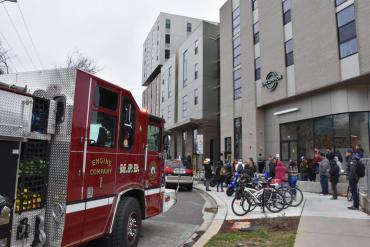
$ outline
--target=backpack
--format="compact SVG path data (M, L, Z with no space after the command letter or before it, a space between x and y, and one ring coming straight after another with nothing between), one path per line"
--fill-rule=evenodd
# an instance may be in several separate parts
M227 173L225 168L223 167L220 171L220 176L225 176L226 174Z
M358 177L361 178L365 176L365 166L362 162L361 160L357 160L356 172Z

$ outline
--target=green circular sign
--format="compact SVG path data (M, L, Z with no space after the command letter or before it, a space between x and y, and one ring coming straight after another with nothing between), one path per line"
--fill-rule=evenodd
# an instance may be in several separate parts
M273 91L277 88L278 84L278 83L283 77L284 76L277 74L279 73L273 72L269 72L266 77L266 81L262 83L262 86L267 88L269 91Z

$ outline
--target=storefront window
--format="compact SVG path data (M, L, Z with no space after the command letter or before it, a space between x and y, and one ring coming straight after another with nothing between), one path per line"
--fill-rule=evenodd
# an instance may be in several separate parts
M313 136L313 120L307 120L298 123L298 146L298 155L299 157L303 156L308 157L313 157L313 148L314 150L313 143L314 145Z
M282 141L297 140L297 129L298 123L290 123L292 124L287 124L282 126L281 129L281 139Z
M321 149L319 150L325 154L327 149L333 149L333 120L332 116L328 116L320 118L314 120L315 141L314 143L315 148Z
M351 141L351 146L354 147L357 145L361 145L364 150L364 157L369 157L369 126L368 113L366 112L363 112L359 113L351 113L350 117Z
M349 135L350 137L349 122L349 114L339 114L333 116L334 136L335 151L339 151L342 155L343 158L345 155L346 148L350 147L350 140Z
M346 113L322 117L318 118L280 125L281 155L281 160L286 161L298 158L302 156L309 158L313 158L313 149L318 148L321 152L326 153L328 149L340 152L344 158L347 147L354 147L360 144L364 150L364 157L369 157L369 131L370 127L369 116L368 112L360 112L358 113Z

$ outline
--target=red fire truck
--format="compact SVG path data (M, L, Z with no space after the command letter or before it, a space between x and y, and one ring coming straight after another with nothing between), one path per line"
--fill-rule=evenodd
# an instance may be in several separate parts
M141 110L130 92L85 72L74 69L57 69L53 70L4 75L0 76L0 233L0 247L7 246L77 246L95 239L109 239L103 243L109 246L137 246L142 220L162 213L164 209L171 206L173 194L164 190L162 150L164 145L163 132L164 121Z

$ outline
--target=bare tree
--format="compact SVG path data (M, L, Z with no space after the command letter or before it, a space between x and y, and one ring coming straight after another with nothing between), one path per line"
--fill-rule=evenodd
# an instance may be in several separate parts
M8 61L9 57L8 55L8 51L4 49L0 41L0 74L8 74L9 72L9 68Z
M78 50L77 50L73 52L67 57L66 64L66 66L69 68L77 68L93 74L97 73L102 70L101 69L92 58L87 57L82 53Z

